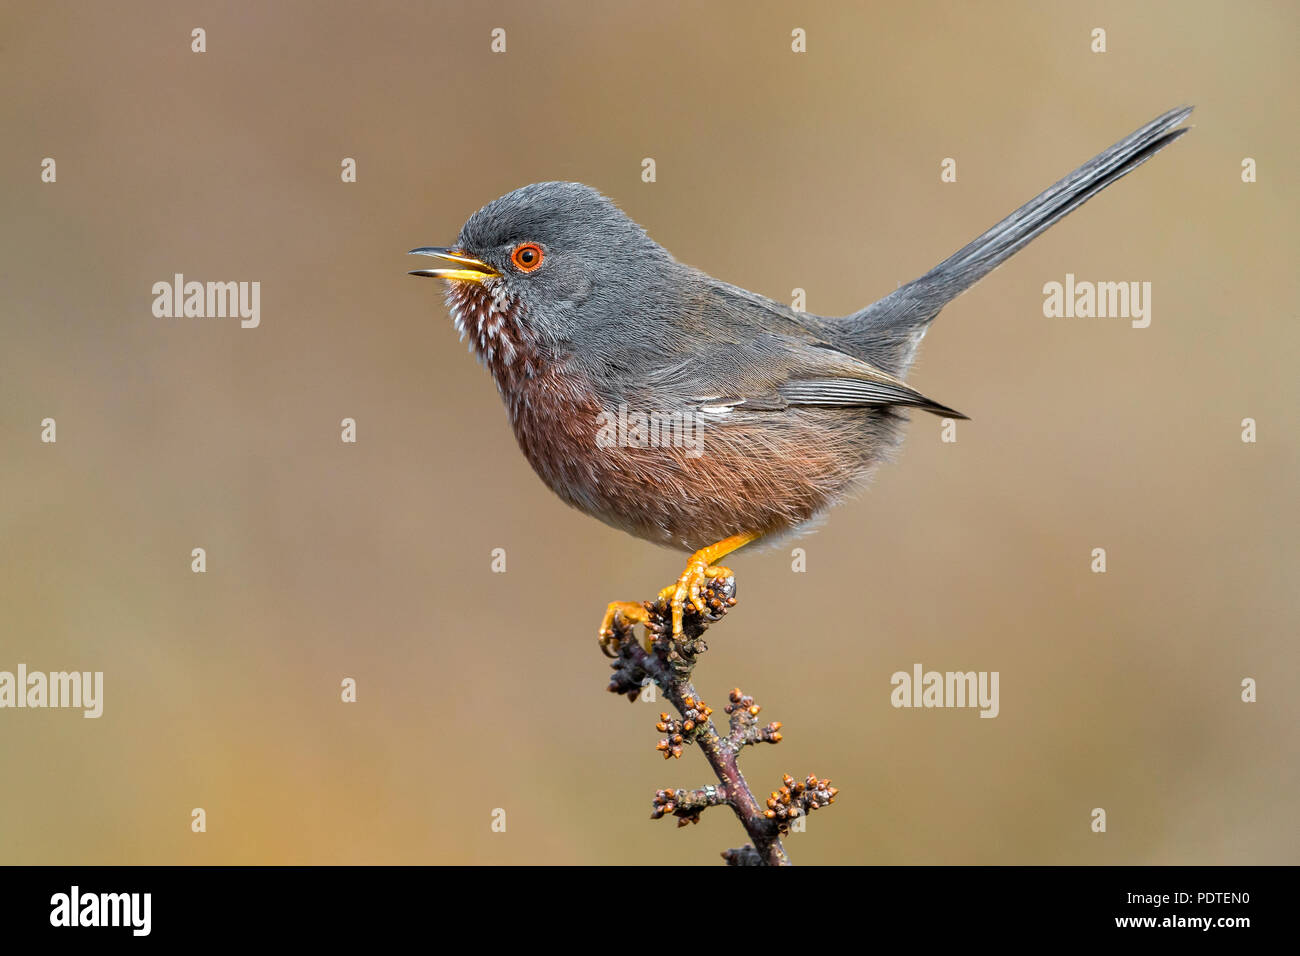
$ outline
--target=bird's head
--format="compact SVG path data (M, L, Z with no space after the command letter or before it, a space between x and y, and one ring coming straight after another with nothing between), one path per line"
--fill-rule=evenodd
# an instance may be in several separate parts
M496 199L472 215L461 230L454 247L420 247L410 252L443 260L440 267L410 273L446 281L448 305L459 332L468 335L477 354L491 365L524 349L554 350L598 334L611 318L625 317L630 304L640 303L671 279L670 272L683 268L608 198L580 183L548 182L525 186Z

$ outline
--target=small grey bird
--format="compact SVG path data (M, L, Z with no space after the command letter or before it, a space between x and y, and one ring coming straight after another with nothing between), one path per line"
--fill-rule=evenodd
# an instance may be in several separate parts
M636 536L693 552L682 575L660 595L671 602L676 635L687 603L703 613L701 590L707 579L731 574L714 562L753 540L801 529L860 486L900 441L907 407L955 418L966 417L910 388L904 380L925 332L943 306L1075 208L1128 173L1188 131L1176 128L1192 111L1188 106L1162 115L1101 153L926 273L859 312L838 319L803 313L679 263L608 199L582 183L547 182L522 187L484 206L464 224L454 247L421 247L411 253L441 258L449 267L414 271L447 281L447 301L455 323L495 379L521 449L543 481L568 504ZM644 605L615 601L600 626L604 642L617 626L647 619ZM643 424L658 422L658 434L646 435Z

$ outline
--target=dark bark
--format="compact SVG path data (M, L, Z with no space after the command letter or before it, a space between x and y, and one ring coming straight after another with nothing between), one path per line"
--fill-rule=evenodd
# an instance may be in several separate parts
M784 785L763 804L754 796L740 768L738 758L745 745L780 742L780 722L758 725L759 705L737 688L732 690L725 710L730 716L729 733L719 734L709 709L696 690L691 678L699 657L707 648L702 636L709 626L721 619L736 602L734 577L711 580L704 593L707 609L702 615L687 606L681 639L671 638L671 612L665 600L645 605L650 616L646 628L650 649L642 648L631 625L617 620L615 636L601 645L615 661L609 689L636 701L649 681L655 683L678 712L681 719L662 714L658 729L668 735L657 748L667 757L680 757L684 747L698 746L719 782L697 790L681 789L661 790L655 795L653 817L676 816L680 827L696 821L706 808L725 804L732 808L752 843L722 854L729 865L791 865L781 840L792 820L833 801L837 790L812 775L802 784L785 775Z

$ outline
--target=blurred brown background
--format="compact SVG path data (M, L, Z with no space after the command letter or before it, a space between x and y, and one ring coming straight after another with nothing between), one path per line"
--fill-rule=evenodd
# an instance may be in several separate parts
M1065 173L1167 107L1193 102L1195 132L1060 224L946 310L928 337L912 381L974 417L943 445L937 419L917 415L900 461L807 540L807 574L791 573L790 548L734 556L742 598L696 676L715 709L738 683L785 725L785 743L748 752L749 780L765 794L785 772L830 775L843 796L786 843L796 863L1298 863L1296 498L1297 214L1294 190L1297 7L1289 3L839 4L792 12L787 4L24 4L0 10L2 401L0 668L104 670L105 714L0 710L0 863L707 863L743 836L725 810L684 831L647 819L654 789L711 782L697 752L666 765L653 750L658 705L612 698L593 635L606 600L647 597L677 574L683 560L563 507L520 456L491 381L459 344L433 283L406 278L408 247L449 242L478 206L527 181L574 178L606 191L683 261L783 301L803 286L811 312L848 313L919 274ZM1000 671L1002 715L892 709L888 676L912 667ZM195 280L261 280L262 321L153 318L151 285L178 271ZM1043 318L1041 286L1070 272L1082 279L1153 282L1153 321ZM1089 573L1091 548L1107 548L1109 573ZM1259 680L1259 703L1240 703L1241 678ZM359 702L339 703L342 677L358 679ZM358 444L339 442L341 418L359 421ZM43 417L58 419L57 445L38 441ZM342 157L357 158L359 182L339 182ZM940 183L939 161L957 158L958 183ZM1108 810L1108 833L1089 832L1091 808ZM208 573L190 572L191 548L207 548ZM207 809L208 833L190 833L191 808ZM1258 444L1239 441L1244 416L1258 420ZM488 52L495 26L507 28L508 53ZM1259 182L1240 182L1244 156L1258 160ZM808 53L790 53L792 28L807 30ZM57 184L39 182L45 156L57 159ZM207 53L190 52L192 28L207 29ZM1088 49L1096 26L1108 30L1108 53ZM640 182L644 156L657 159L658 182ZM507 549L508 573L489 572L496 547ZM507 832L490 832L496 807L507 810Z

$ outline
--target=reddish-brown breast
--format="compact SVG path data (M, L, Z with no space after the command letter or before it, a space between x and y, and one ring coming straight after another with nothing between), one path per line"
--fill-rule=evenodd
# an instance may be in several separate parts
M672 428L645 436L639 415L652 416L657 410L622 407L601 399L570 357L540 345L529 329L519 303L490 286L453 282L447 298L455 322L496 381L520 447L540 478L567 503L613 526L658 543L694 551L738 532L774 533L808 522L847 490L862 471L854 445L861 443L862 418L855 421L843 410L790 409L779 413L746 412L737 408L714 414L691 411L689 419L674 420Z

